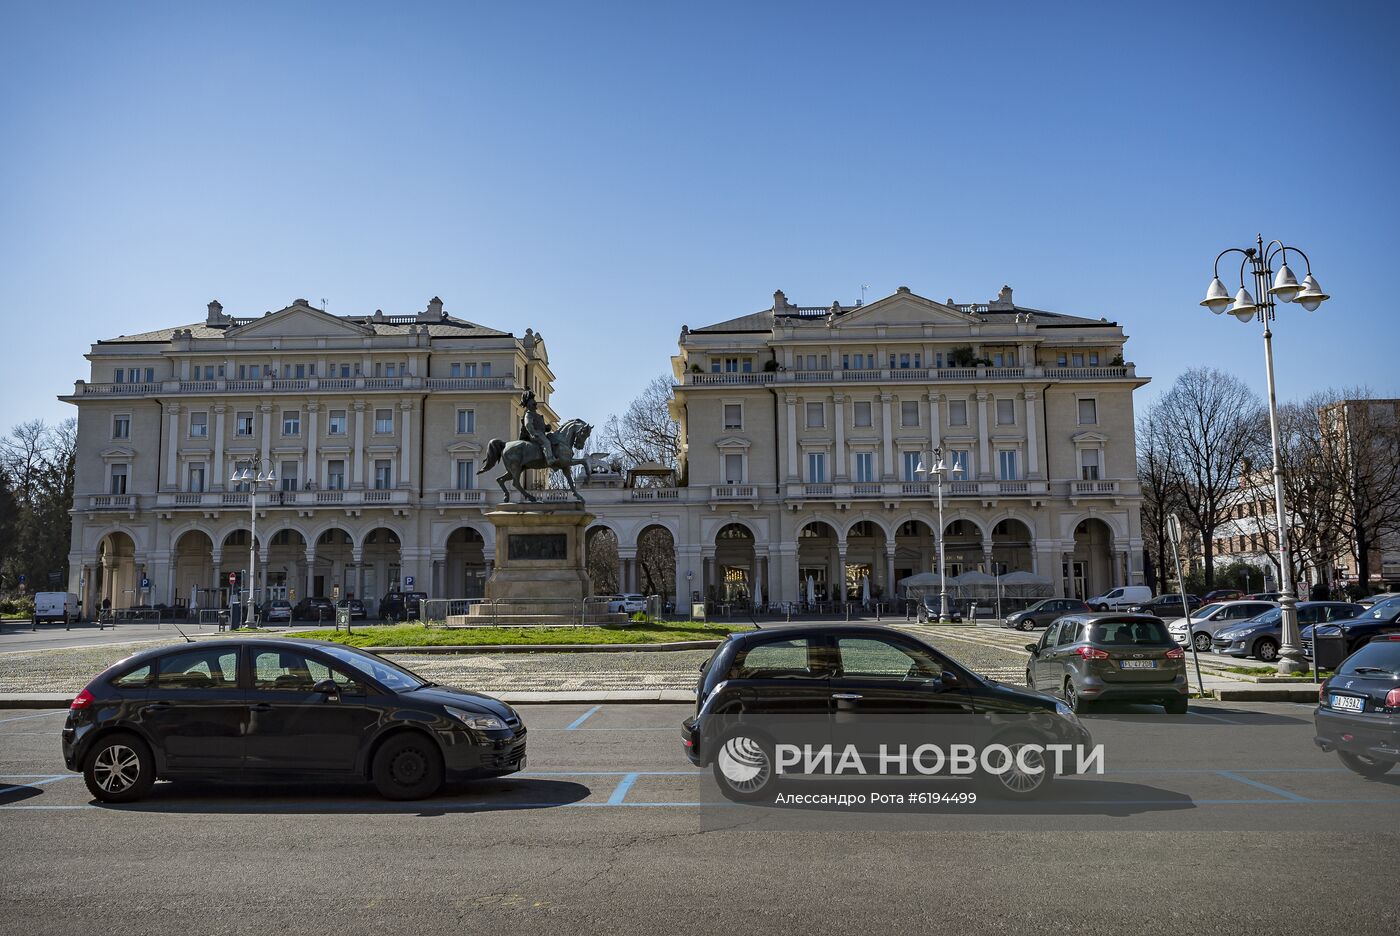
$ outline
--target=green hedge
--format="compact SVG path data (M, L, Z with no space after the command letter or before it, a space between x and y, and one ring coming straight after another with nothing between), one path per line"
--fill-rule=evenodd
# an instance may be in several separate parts
M0 616L11 617L19 616L32 617L34 610L34 601L31 596L0 598Z

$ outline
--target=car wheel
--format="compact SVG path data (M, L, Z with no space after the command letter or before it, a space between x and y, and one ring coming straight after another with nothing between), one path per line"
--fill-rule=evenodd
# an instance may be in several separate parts
M1208 633L1202 632L1198 632L1194 634L1192 639L1195 650L1199 652L1210 652L1212 644L1212 638Z
M1089 703L1080 696L1075 687L1072 679L1066 679L1062 694L1067 704L1075 714L1082 714L1087 711Z
M1026 631L1034 629L1034 622L1029 620L1017 621L1016 628L1021 631Z
M1364 777L1374 779L1385 775L1395 766L1395 762L1377 759L1344 751L1338 751L1339 758L1347 768Z
M1260 661L1267 662L1276 662L1278 653L1278 643L1271 638L1266 637L1259 640L1255 645L1254 654Z
M86 785L96 799L109 803L126 803L141 799L150 791L155 779L154 760L147 745L133 734L113 734L99 740L88 755L83 773Z
M443 783L444 770L440 751L431 739L414 732L401 734L389 739L376 752L372 766L372 779L381 795L387 799L396 800L421 799L436 793Z
M1164 701L1163 705L1166 713L1176 715L1183 715L1187 713L1188 709L1188 698L1183 694L1182 696Z
M1024 685L1034 690L1035 687L1032 674L1029 668L1025 671Z
M1005 753L989 749L984 756L984 768L979 774L980 784L992 795L1006 799L1020 800L1038 797L1046 792L1054 777L1052 766L1045 756L1041 742L1020 738L998 742L1007 749ZM1037 749L1020 754L1028 745ZM1028 769L1022 770L1022 760Z
M727 737L719 747L719 752L712 765L715 781L726 798L739 802L752 802L764 800L771 796L778 782L771 744L765 739L759 739L736 733Z

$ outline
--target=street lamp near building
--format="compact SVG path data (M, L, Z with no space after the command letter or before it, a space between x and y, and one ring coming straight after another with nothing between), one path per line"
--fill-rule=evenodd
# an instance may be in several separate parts
M229 481L235 485L247 484L249 489L250 519L249 571L248 580L248 606L246 612L247 625L251 627L256 625L255 613L256 609L255 593L256 585L256 497L258 485L262 484L273 485L276 481L275 473L269 464L265 473L263 472L264 462L259 458L254 457L244 461L240 467L236 467Z
M1266 246L1259 235L1253 248L1227 248L1216 257L1213 277L1201 305L1218 315L1228 312L1246 325L1252 320L1262 321L1265 353L1268 410L1272 449L1276 530L1280 573L1281 637L1277 667L1281 674L1307 672L1308 665L1302 652L1291 567L1288 555L1286 513L1284 499L1272 345L1271 324L1275 317L1275 299L1285 303L1295 302L1311 313L1330 297L1322 291L1311 271L1310 260L1302 250L1274 240ZM1239 273L1240 286L1233 299L1218 274L1220 259L1231 253L1239 253L1243 256ZM1288 263L1289 251L1303 258L1306 268L1305 278L1300 284ZM1244 282L1246 266L1252 272L1257 303ZM1281 264L1276 274L1271 266L1276 258Z
M940 598L938 623L945 624L951 622L946 585L946 566L944 546L943 489L943 477L949 470L943 459L942 448L935 448L929 454L930 458L927 464L922 457L914 473L934 478L937 494L938 526L937 537L938 571L940 586ZM951 470L955 474L960 474L963 469L956 459Z

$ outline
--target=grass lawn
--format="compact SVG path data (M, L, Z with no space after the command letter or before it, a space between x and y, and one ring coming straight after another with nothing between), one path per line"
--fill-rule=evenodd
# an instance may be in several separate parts
M1276 676L1280 675L1274 667L1231 666L1223 668L1225 672L1256 676ZM1304 673L1296 673L1287 675L1302 680L1310 680L1314 677L1310 670ZM1319 675L1323 680L1334 674L1329 670L1322 670Z
M417 623L390 625L356 625L351 634L331 629L305 631L287 635L291 637L334 641L358 647L469 645L601 644L660 643L678 641L722 639L729 634L753 629L750 624L734 625L700 622L653 622L615 628L595 627L474 628L466 629L427 628Z

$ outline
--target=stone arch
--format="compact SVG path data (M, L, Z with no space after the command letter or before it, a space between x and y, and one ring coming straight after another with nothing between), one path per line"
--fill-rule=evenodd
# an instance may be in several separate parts
M394 524L372 520L366 524L358 542L360 561L357 567L356 594L365 602L368 615L377 617L379 600L386 594L400 590L402 585L404 537L400 528ZM389 536L380 536L381 532Z
M991 525L991 542L993 561L996 570L1006 573L1018 571L1035 572L1035 537L1034 526L1020 516L1004 515Z
M715 551L710 580L706 582L708 599L747 608L751 605L757 573L757 534L753 527L743 521L731 520L718 527L713 539Z
M1103 516L1090 515L1079 520L1073 528L1073 548L1071 554L1069 587L1071 596L1086 599L1102 594L1117 584L1114 557L1114 530Z
M631 574L635 591L648 595L655 594L669 598L676 595L676 536L667 524L654 520L642 524L634 539L635 557Z
M615 594L622 590L622 572L620 554L622 543L617 531L612 525L605 523L594 523L587 528L584 535L585 557L585 567L591 581L594 594Z
M93 592L99 607L106 607L115 610L129 607L141 603L137 565L139 544L132 532L124 526L117 525L106 529L97 539L95 546L97 560L94 573L96 580Z
M485 584L494 555L483 533L472 524L463 523L449 529L443 543L443 567L441 581L435 592L445 597L475 599L483 597Z

